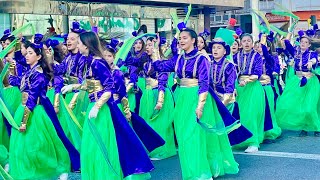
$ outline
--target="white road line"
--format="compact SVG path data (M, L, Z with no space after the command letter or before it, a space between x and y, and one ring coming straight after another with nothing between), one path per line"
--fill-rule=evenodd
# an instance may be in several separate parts
M255 153L233 152L235 153L233 154L240 155L259 156L274 157L290 158L299 159L303 159L316 160L320 161L320 154L314 154L296 153L280 152L268 151L259 151Z

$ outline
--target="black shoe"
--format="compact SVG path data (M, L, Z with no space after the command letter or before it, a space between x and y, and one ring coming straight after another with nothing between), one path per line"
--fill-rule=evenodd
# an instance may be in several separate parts
M320 132L314 132L314 136L316 137L320 137Z
M275 140L267 139L266 138L263 142L263 144L270 144L275 143Z
M299 137L306 137L308 134L308 132L303 130L302 130L299 135Z

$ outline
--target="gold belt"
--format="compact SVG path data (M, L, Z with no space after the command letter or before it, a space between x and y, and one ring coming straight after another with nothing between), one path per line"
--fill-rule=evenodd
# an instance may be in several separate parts
M104 89L103 88L99 80L93 80L95 79L91 80L90 79L85 81L85 85L89 94L95 93L100 91Z
M23 92L22 95L22 105L26 105L26 103L28 99L29 95L27 92ZM37 100L37 104L41 103L40 102L40 97L38 97Z
M262 74L259 80L262 85L266 85L271 83L271 79L268 75Z
M249 78L250 80L250 76L248 75L242 75L239 77L239 81L250 81Z
M296 71L296 75L300 78L305 77L308 79L314 76L314 74L310 72Z
M158 80L156 79L150 78L146 78L146 88L149 89L157 88L158 86Z
M65 83L70 84L78 84L79 82L78 78L73 76L68 76L70 77L63 77Z
M181 88L182 87L193 87L198 86L198 79L184 78L180 79L177 80L177 81Z

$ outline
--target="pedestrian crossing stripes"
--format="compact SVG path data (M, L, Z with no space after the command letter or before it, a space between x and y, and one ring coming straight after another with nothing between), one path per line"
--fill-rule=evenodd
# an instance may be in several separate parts
M257 156L275 157L287 158L302 159L316 160L320 161L320 154L314 154L296 153L283 152L267 151L259 151L255 153L254 153L234 152L235 155L240 155Z

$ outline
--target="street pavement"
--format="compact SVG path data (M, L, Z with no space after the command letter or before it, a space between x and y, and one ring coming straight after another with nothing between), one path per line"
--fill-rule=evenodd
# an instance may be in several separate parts
M309 136L305 137L298 137L299 132L288 131L284 131L281 137L272 144L262 144L258 153L250 154L243 153L243 151L234 151L236 161L239 163L239 173L235 175L228 175L217 178L219 180L234 180L232 179L241 180L320 180L320 137L314 137L313 133L309 133ZM151 174L152 176L152 180L181 180L181 171L178 156L160 161L154 161L155 170ZM75 180L80 180L80 174L72 174L68 179ZM100 178L103 180L109 178Z

